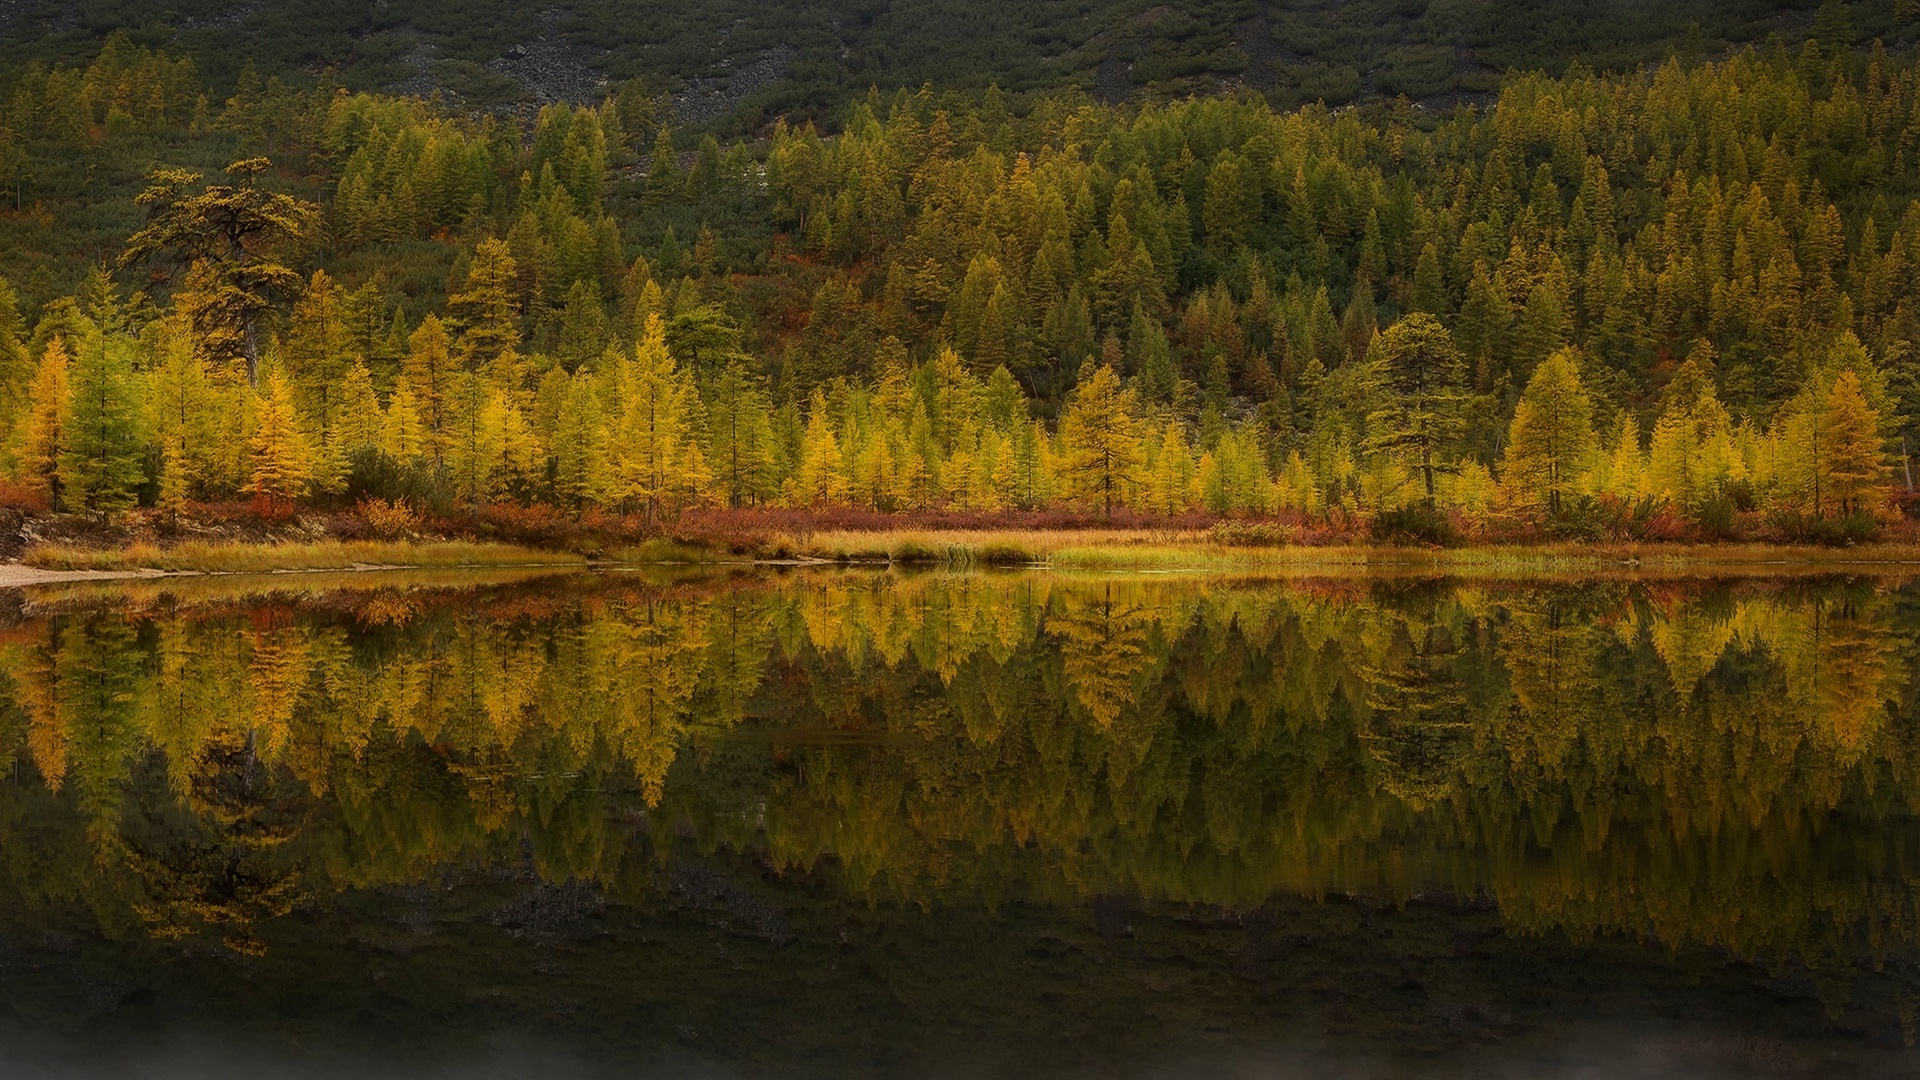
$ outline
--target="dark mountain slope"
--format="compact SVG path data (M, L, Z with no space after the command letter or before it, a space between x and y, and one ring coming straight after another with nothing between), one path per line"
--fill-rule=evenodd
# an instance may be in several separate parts
M682 118L738 130L777 114L823 116L870 86L977 88L992 82L1015 94L1074 86L1108 99L1251 86L1282 104L1325 99L1330 104L1401 94L1433 105L1487 92L1511 68L1563 69L1576 60L1598 69L1626 68L1679 54L1710 54L1778 33L1792 42L1815 32L1816 4L1807 0L1204 0L1178 4L1125 0L584 0L547 7L497 0L182 0L163 6L144 0L0 0L0 67L36 60L83 62L115 31L192 56L215 86L231 86L249 61L265 75L309 80L330 67L349 88L444 92L485 108L597 96L604 83L639 78L650 92L674 91ZM1904 45L1920 34L1899 0L1863 0L1831 8L1822 32Z

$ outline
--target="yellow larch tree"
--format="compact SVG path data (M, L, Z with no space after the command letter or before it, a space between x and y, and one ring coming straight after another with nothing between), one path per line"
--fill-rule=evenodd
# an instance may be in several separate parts
M17 459L17 474L22 484L50 508L60 508L59 460L65 449L63 426L70 398L69 355L62 340L56 337L46 344L30 390L30 405L21 430L21 444Z
M1602 457L1594 481L1595 487L1598 491L1622 500L1634 500L1646 495L1646 469L1645 454L1641 446L1638 423L1631 412L1623 409L1620 413L1619 423L1613 445Z
M310 449L295 412L292 393L285 380L276 372L269 376L257 403L255 431L249 443L252 467L246 490L267 503L284 506L290 505L306 495L310 485Z
M1739 479L1742 471L1735 451L1732 420L1715 393L1711 379L1712 349L1703 342L1676 371L1666 390L1664 407L1653 433L1646 466L1650 493L1670 499L1684 512L1695 513L1730 481Z
M186 500L208 485L216 428L215 399L203 359L193 347L184 320L169 320L157 327L159 363L146 374L146 399L149 429L162 454L158 505L176 515Z
M579 510L607 499L612 480L600 395L590 374L580 372L570 377L555 420L552 445L555 472L554 488L562 503L570 509Z
M665 339L665 325L657 314L649 316L632 356L622 362L620 372L620 395L623 407L614 454L617 478L624 500L644 509L650 518L659 516L663 502L671 498L677 481L674 474L681 455L684 414L683 386Z
M1860 377L1851 368L1838 374L1828 396L1824 459L1833 496L1839 503L1843 513L1853 513L1872 503L1885 475L1885 454L1879 431L1879 417L1867 400Z
M403 360L399 384L409 392L421 428L423 452L430 456L436 466L444 465L454 426L456 365L451 353L451 343L446 327L437 316L428 315L409 338L407 353Z
M449 306L459 314L464 330L461 339L461 358L469 371L489 373L497 382L511 386L517 370L520 340L516 299L517 264L505 239L489 238L477 244L463 288L449 297Z
M547 452L531 422L509 390L497 389L489 407L499 417L495 422L501 434L501 475L507 492L521 498L529 498L544 474L547 458Z
M1178 421L1170 420L1164 426L1157 447L1151 447L1145 502L1149 511L1171 517L1188 510L1196 498L1196 467L1183 429Z
M795 505L817 507L846 504L850 489L839 442L829 415L830 410L823 391L816 387L811 399L799 466L793 481L792 501Z
M341 454L350 460L354 453L380 447L385 417L374 388L371 373L363 361L356 360L346 373L339 393L340 409L338 417L330 433Z
M467 507L477 507L493 502L499 491L500 478L499 470L503 457L502 413L490 408L493 391L485 377L477 373L462 371L454 377L453 413L445 459L456 499Z
M1502 479L1516 502L1558 513L1563 496L1581 491L1597 447L1592 420L1592 401L1580 382L1577 353L1571 348L1561 348L1537 366L1517 404L1503 456Z
M1074 497L1100 507L1109 517L1116 502L1123 502L1138 483L1142 460L1137 429L1135 396L1131 387L1123 389L1112 365L1101 365L1076 391L1059 424L1065 455L1060 467Z

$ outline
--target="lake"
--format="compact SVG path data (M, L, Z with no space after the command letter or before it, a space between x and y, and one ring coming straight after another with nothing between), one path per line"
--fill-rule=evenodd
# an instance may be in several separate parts
M13 1076L1403 1076L1911 1076L1920 996L1920 588L1896 577L1536 580L762 570L727 573L474 573L186 580L0 593L0 1069Z

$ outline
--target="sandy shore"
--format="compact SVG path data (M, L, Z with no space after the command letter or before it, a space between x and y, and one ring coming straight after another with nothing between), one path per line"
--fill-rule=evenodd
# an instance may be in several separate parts
M84 581L145 579L166 576L165 572L151 569L103 571L80 571L46 570L15 563L0 563L0 588L8 588Z

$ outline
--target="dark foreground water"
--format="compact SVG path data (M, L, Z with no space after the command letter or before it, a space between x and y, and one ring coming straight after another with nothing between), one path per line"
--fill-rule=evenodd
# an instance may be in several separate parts
M1920 589L1882 580L1537 583L830 574L711 577L390 578L261 594L231 583L0 594L0 1076L544 1076L1281 1077L1912 1076L1920 977Z

